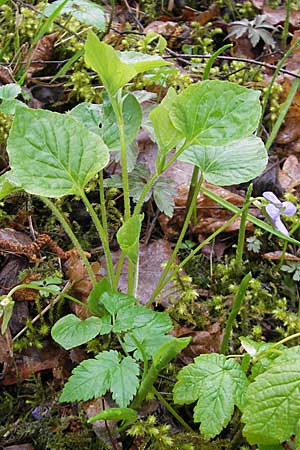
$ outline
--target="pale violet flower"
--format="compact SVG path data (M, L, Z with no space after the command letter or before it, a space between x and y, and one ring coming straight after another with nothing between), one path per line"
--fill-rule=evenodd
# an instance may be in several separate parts
M275 229L279 231L288 236L289 236L289 232L283 223L281 219L281 215L286 215L291 216L295 214L297 209L295 205L288 201L281 202L273 192L267 191L262 194L263 196L268 202L265 207L266 212L272 223Z

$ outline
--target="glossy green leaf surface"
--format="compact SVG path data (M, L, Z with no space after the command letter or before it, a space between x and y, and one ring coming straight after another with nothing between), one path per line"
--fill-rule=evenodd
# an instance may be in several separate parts
M200 168L205 180L214 184L223 186L243 183L255 178L261 174L267 165L268 157L267 151L262 140L254 136L250 136L245 138L222 146L208 147L204 147L197 145L193 145L183 152L179 158L181 160L192 164Z
M76 119L84 124L90 131L102 136L102 131L99 127L100 123L100 115L102 112L103 107L102 104L95 104L87 102L83 102L74 107L74 108L67 113Z
M84 320L79 319L78 317L73 314L68 314L57 321L52 328L51 333L52 338L64 348L68 350L69 349L76 347L88 342L99 334L101 329L102 325L101 319L94 317L90 317Z
M141 73L160 67L165 66L170 64L158 55L152 55L134 51L124 51L122 52L118 52L118 55L121 61L129 65L135 69L137 73Z
M224 355L210 353L195 358L194 363L183 368L178 375L178 381L175 385L174 390L174 402L180 404L189 404L197 401L194 411L194 422L201 422L200 431L205 437L209 439L218 435L229 422L233 413L235 404L241 409L243 403L245 391L248 385L248 381L245 374L238 363L232 359L226 359Z
M121 249L135 265L137 263L139 247L139 240L142 222L143 220L143 214L132 216L132 217L121 226L117 233L117 240L119 244Z
M157 371L160 371L168 365L176 356L179 353L185 348L187 347L191 340L191 336L186 338L178 338L168 341L161 345L153 357L153 365L156 367Z
M261 112L261 106L259 100L260 92L242 87L236 84L225 81L209 80L191 85L181 93L171 107L170 114L171 121L176 129L191 143L197 143L203 146L212 146L225 144L252 134L257 128Z
M70 14L80 22L88 25L92 26L101 31L105 31L106 23L105 16L103 8L98 4L92 1L88 0L68 0L60 13L61 14ZM50 16L55 10L64 0L57 0L52 3L47 5L44 11L45 16Z
M12 83L11 83L1 86L0 87L0 99L11 99L17 97L21 92L21 88L18 84Z
M85 360L74 369L71 376L65 385L60 398L60 402L70 402L90 399L102 396L109 390L112 392L113 398L117 400L118 405L124 407L128 405L136 391L139 381L137 376L139 372L139 368L135 362L131 357L127 357L122 360L118 352L113 350L99 353L94 359ZM116 373L120 378L120 382L116 383Z
M92 423L97 421L100 420L115 420L117 421L122 420L126 420L131 422L135 422L137 419L137 413L134 409L128 408L109 408L111 409L104 410L100 413L88 419L88 423Z
M19 191L21 188L14 184L9 180L9 176L11 171L9 171L4 174L0 176L0 200L4 199L6 196L12 193Z
M108 164L109 157L108 150L101 137L89 131L86 127L70 116L43 110L35 110L24 108L18 108L8 140L7 147L11 167L22 188L29 193L49 197L59 197L70 194L78 194L91 178Z
M149 360L154 355L161 345L175 338L170 335L165 334L173 328L172 322L168 314L159 312L154 312L152 319L148 321L148 323L125 334L124 340L126 349L129 353L134 351L134 358L142 360L143 358L140 352L137 348L136 341L142 346L145 353Z
M89 31L87 40L85 44L85 60L87 65L97 72L103 83L107 91L112 95L116 93L116 91L122 87L132 79L137 73L134 67L127 64L121 61L116 51L110 46L104 42L100 42L96 35L93 32Z
M257 376L254 382L249 385L246 394L242 420L245 424L243 432L250 444L273 445L279 444L289 439L297 430L297 426L300 416L300 370L299 347L296 353L290 353L284 354L276 359L272 365L263 373Z

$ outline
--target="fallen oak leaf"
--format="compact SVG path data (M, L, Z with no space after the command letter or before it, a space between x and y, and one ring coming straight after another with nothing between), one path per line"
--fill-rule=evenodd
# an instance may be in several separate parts
M47 65L43 61L48 62L51 58L52 54L54 45L57 39L59 32L55 32L48 35L43 36L28 54L23 57L25 61L25 67L28 67L27 72L27 81L31 79L33 74L38 71L42 70Z

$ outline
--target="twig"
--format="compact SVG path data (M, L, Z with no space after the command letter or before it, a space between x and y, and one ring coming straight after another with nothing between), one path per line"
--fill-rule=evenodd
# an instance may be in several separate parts
M36 322L50 309L59 301L61 297L61 293L57 295L57 296L54 300L54 301L49 303L39 314L32 319L31 323L33 324ZM12 340L13 342L15 341L25 333L28 327L26 325L25 327L21 329L18 334L14 336ZM69 280L66 285L64 287L62 291L62 293L66 292L71 288L72 284Z

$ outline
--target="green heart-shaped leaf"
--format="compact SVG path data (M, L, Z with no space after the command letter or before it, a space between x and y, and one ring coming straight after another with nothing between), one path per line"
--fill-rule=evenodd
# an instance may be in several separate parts
M101 319L94 317L90 317L84 320L80 320L76 315L70 314L65 316L56 322L51 331L52 338L57 342L64 348L68 350L86 343L95 337L100 333L102 324Z

